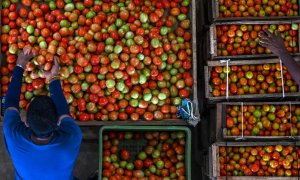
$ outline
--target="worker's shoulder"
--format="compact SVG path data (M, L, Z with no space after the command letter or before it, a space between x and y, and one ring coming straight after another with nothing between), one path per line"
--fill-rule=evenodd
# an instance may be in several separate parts
M69 138L73 138L80 139L80 141L82 137L82 133L81 130L78 125L77 125L72 117L68 116L66 117L64 117L61 122L60 127L59 125L58 131L62 131L70 135L71 137Z

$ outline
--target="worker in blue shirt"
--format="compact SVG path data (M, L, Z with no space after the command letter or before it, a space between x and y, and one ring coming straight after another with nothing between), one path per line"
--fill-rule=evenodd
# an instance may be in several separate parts
M82 137L81 131L69 114L69 108L63 93L58 75L59 71L58 58L54 57L54 64L50 72L44 72L44 75L50 84L50 96L36 96L30 103L28 108L25 122L21 121L19 110L19 104L22 80L24 69L28 61L36 55L29 48L25 47L18 57L16 66L12 75L12 79L7 92L4 106L5 106L4 122L3 129L6 146L15 168L15 176L17 180L69 180L74 179L73 172L75 161L78 155Z

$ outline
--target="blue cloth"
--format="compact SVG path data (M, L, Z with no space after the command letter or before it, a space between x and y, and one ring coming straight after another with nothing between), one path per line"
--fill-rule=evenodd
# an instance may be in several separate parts
M72 174L75 161L78 155L82 137L81 131L74 121L71 117L66 117L62 119L60 127L55 131L52 140L46 145L35 145L30 138L31 132L30 128L27 128L23 122L21 121L19 113L15 110L6 110L4 117L4 122L3 129L6 145L7 148L13 162L15 168L16 180L31 180L70 180L74 178Z
M54 80L50 83L49 88L50 92L50 96L54 103L55 104L57 113L59 117L66 114L68 115L70 114L69 109L69 107L65 98L63 94L61 86L60 81L61 80L58 79Z
M18 109L19 109L19 103L20 99L21 87L22 80L24 69L18 66L17 65L14 69L12 76L12 79L9 85L9 89L6 94L5 105L4 104L5 109L9 107L14 107Z

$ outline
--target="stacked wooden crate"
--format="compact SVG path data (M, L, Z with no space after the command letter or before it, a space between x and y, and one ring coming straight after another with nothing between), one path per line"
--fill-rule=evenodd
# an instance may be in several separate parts
M210 179L251 179L255 178L282 179L298 179L300 171L299 151L300 141L300 104L296 101L299 96L299 86L293 79L289 71L280 60L269 50L259 45L259 35L263 29L269 29L273 34L277 29L285 41L286 47L296 61L299 61L299 1L287 1L244 0L240 1L232 0L212 0L210 5L212 9L211 18L210 35L207 39L209 46L208 51L209 57L205 71L205 95L208 103L216 106L216 112L211 119L216 126L214 130L216 139L216 143L211 146L209 155Z

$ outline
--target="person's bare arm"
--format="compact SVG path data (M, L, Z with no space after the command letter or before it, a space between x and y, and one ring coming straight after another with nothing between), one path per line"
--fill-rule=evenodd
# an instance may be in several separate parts
M298 85L300 85L300 66L293 58L289 53L286 48L284 44L284 41L278 31L275 31L275 34L273 34L266 29L264 29L264 34L263 32L258 35L260 35L260 39L259 43L263 46L270 49L272 52L280 58L287 68L289 72Z

